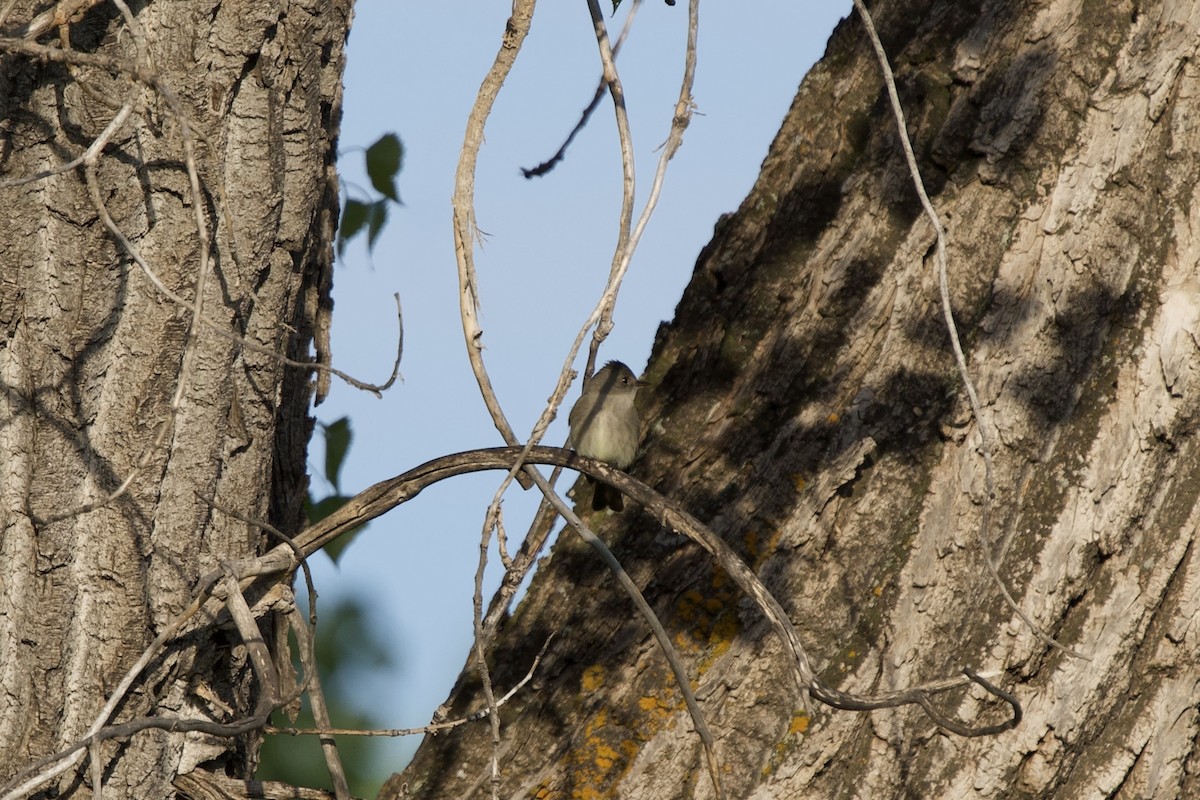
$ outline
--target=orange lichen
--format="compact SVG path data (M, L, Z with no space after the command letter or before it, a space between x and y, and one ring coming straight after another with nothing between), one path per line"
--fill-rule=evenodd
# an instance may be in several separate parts
M612 768L618 755L617 751L605 744L601 743L597 745L594 763L599 769L608 770Z
M605 668L601 665L593 665L586 668L583 673L581 680L581 687L584 692L593 692L599 689L604 685L606 673Z
M600 709L585 726L585 736L591 737L595 732L608 724L608 715L606 709Z

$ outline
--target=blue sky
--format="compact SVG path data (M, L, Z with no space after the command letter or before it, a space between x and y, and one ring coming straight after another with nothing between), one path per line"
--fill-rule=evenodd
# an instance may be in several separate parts
M339 383L315 414L323 422L349 415L356 437L342 475L342 489L352 493L442 454L502 444L477 392L462 338L450 213L453 178L468 112L500 41L510 8L508 3L359 0L349 42L341 168L350 193L368 185L358 151L389 130L400 134L407 154L398 185L402 200L370 257L358 242L349 246L335 273L334 364L361 379L382 382L390 371L396 342L392 293L400 293L405 319L404 379L380 400ZM550 395L571 343L602 291L616 243L622 170L611 104L603 104L553 174L526 181L519 171L551 156L591 97L601 68L585 2L539 3L530 35L489 121L477 175L477 222L486 237L476 252L486 364L502 404L519 437L528 434ZM635 255L615 312L616 328L601 350L599 359L619 358L641 373L660 322L669 319L719 215L736 209L749 189L804 74L821 55L834 25L851 11L851 0L701 2L694 118L669 169L659 206ZM421 726L448 694L471 643L471 600L484 512L503 476L493 472L440 483L369 526L334 567L324 556L314 560L318 591L325 602L349 592L367 599L384 644L397 657L397 671L361 676L361 702L387 727ZM644 201L680 88L688 2L645 1L618 64L630 113L639 188L635 215ZM506 529L514 539L524 532L538 499L514 486L504 504ZM576 382L544 443L561 444ZM420 742L414 736L388 745L398 769ZM634 0L626 0L610 23L614 36ZM310 456L310 470L318 473L323 459L318 440ZM499 571L491 569L489 587L498 584Z

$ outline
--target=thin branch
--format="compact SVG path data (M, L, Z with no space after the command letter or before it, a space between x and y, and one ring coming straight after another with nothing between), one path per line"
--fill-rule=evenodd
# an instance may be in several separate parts
M305 680L310 702L310 706L316 725L323 728L331 728L332 724L321 683L315 655L315 640L297 609L293 606L290 616L292 628L296 636L304 670ZM337 800L350 800L351 796L344 768L337 749L336 743L331 734L320 734L321 747L332 782Z
M0 188L10 188L34 182L58 175L75 169L87 162L94 162L100 152L123 125L132 111L134 98L132 92L103 131L98 135L84 152L74 159L59 166L37 173L7 180L0 181Z
M491 772L491 787L493 799L497 798L500 779L498 757L501 741L501 728L499 716L499 709L492 686L490 670L483 647L482 602L483 581L488 559L488 552L491 532L495 524L496 517L493 512L498 512L499 504L495 502L489 506L480 540L480 551L475 578L472 603L475 659L475 667L479 676L488 712L487 716L492 735Z
M36 16L28 23L17 31L18 36L31 39L36 38L50 29L81 20L84 14L93 7L99 4L105 0L59 0L53 7Z
M600 310L584 374L585 380L593 374L598 348L612 329L611 316L620 284L633 252L630 240L636 181L633 144L622 86L607 32L607 28L597 0L587 0L588 9L593 22L602 69L602 74L612 97L622 163L622 203L619 219L618 237L610 270L610 276L599 304Z
M577 135L586 125L602 99L608 85L606 80L602 74L595 91L593 97L560 147L551 158L532 168L521 168L522 175L527 179L543 176L553 170L563 159L567 150ZM633 22L643 0L634 0L623 24L622 29L612 48L612 55L614 62L631 31Z
M512 14L507 23L503 40L491 69L482 82L468 119L455 177L455 186L452 202L453 233L459 283L460 314L468 357L482 396L495 426L506 443L514 446L518 441L496 397L482 357L482 330L478 323L479 292L473 257L473 252L477 231L474 207L474 180L479 151L482 145L486 123L497 96L519 53L531 25L536 0L514 0ZM521 481L528 488L528 479Z
M247 651L250 662L260 687L260 703L274 707L280 698L279 679L269 651L247 602L238 584L237 576L231 565L227 563L222 566L226 574L223 582L225 605Z
M491 712L486 706L474 712L454 720L432 723L428 725L414 728L382 729L352 729L325 727L302 728L266 726L263 733L270 734L296 736L311 735L335 735L377 737L397 737L415 735L436 734L487 718ZM556 634L551 633L536 656L525 676L519 681L502 697L496 699L496 707L502 707L512 699L532 678L544 655Z
M939 287L943 314L957 367L965 388L980 437L980 449L984 460L986 495L983 500L980 526L977 533L982 555L992 581L998 588L1010 609L1019 616L1039 640L1073 657L1091 661L1087 656L1065 645L1045 632L1018 604L1000 574L988 540L992 507L995 493L990 435L982 415L982 408L972 381L954 320L948 286L945 230L929 198L923 183L908 134L906 122L888 59L863 0L853 0L855 8L862 20L876 55L888 92L902 148L911 177L922 206L935 232Z
M474 205L475 171L487 121L502 86L518 56L532 22L536 0L514 0L501 45L491 68L482 82L468 117L455 175L455 187L452 199L453 237L459 283L460 316L469 361L482 397L495 426L507 444L515 445L518 441L495 393L482 356L482 331L478 319L480 296L473 255L477 230ZM492 521L497 517L499 500L495 499L486 513L473 607L473 624L476 634L477 667L488 706L493 745L491 755L491 795L498 798L499 776L500 719L492 689L486 660L480 650L482 623L481 580L486 561ZM525 489L530 487L529 478L522 475L520 480Z
M709 773L717 798L724 798L725 794L719 761L716 754L715 742L691 685L690 677L666 630L640 590L608 547L574 512L558 495L539 484L547 498L581 538L597 552L651 629L673 673L705 752Z
M509 604L536 561L553 528L553 524L558 515L553 506L543 497L518 552L511 560L501 580L501 584L492 597L484 620L485 652L490 649L491 640L498 631L499 622L505 615ZM553 487L562 467L555 467L547 482Z

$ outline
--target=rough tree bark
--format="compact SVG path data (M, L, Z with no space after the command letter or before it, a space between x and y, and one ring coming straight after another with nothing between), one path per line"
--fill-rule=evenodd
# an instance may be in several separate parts
M941 732L917 709L805 714L771 629L698 548L660 530L635 509L599 524L684 651L723 764L729 797L1199 797L1200 567L1197 563L1200 273L1200 5L1182 0L1091 2L1083 0L881 0L870 5L898 78L925 181L948 229L952 303L985 414L972 419L942 323L930 225L910 184L874 56L856 17L840 24L823 59L805 79L748 199L717 227L671 324L662 328L647 373L644 450L632 473L688 508L736 547L787 608L828 684L866 694L909 686L974 667L1017 695L1026 714L1017 729L972 740ZM601 564L572 535L562 537L493 649L493 681L501 693L523 676L550 631L558 633L534 681L502 711L501 797L711 798L700 746L661 653ZM490 785L491 731L484 722L428 739L386 796L485 797ZM985 495L980 425L991 434L997 491L988 542L1021 609L1086 662L1045 643L1009 609L987 575L978 536ZM976 689L935 697L939 707L971 725L999 722L1006 709ZM465 672L449 702L452 715L481 707L477 679Z
M210 501L293 532L301 526L312 375L202 328L192 328L192 313L157 290L105 227L80 169L0 190L0 544L0 786L27 765L73 742L88 729L112 688L156 634L189 600L198 576L228 560L254 555L269 541L260 530L214 509ZM195 303L201 251L178 116L163 91L173 92L193 132L205 223L212 237L212 261L203 288L204 315L219 327L269 350L306 360L327 305L332 232L337 212L335 145L341 111L341 81L352 0L130 2L140 35L126 23L117 4L104 0L57 3L72 24L31 35L26 25L57 5L41 0L5 4L0 53L0 183L51 169L83 153L133 92L135 111L107 145L96 168L99 193L110 214L169 290ZM200 628L159 656L122 704L113 721L152 716L233 721L247 716L257 692L243 646L226 622ZM151 730L103 746L104 797L173 797L172 778L197 766L249 778L258 752L254 737L232 740ZM14 42L20 40L134 64L144 41L143 75L157 76L157 84L131 81L129 70L47 62ZM56 791L91 796L89 769L66 772ZM55 518L108 497L132 474L127 492L94 510ZM172 415L170 403L182 380L182 406Z

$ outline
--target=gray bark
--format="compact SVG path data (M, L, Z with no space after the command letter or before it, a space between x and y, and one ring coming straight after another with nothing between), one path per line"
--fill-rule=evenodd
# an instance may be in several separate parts
M155 635L188 603L198 576L228 560L256 554L268 541L259 529L214 510L208 499L291 532L299 529L306 484L305 453L310 431L310 375L203 328L191 329L191 312L161 295L100 221L80 169L0 191L0 573L0 782L84 734L112 689ZM337 216L335 145L341 110L341 80L351 1L194 0L132 4L151 68L177 97L195 133L204 218L212 238L212 263L203 294L205 317L251 343L306 360L320 315L327 312L331 232ZM0 58L0 182L36 173L74 158L96 138L132 89L138 105L103 153L97 171L101 194L116 222L169 290L194 303L200 250L179 122L160 92L98 67L46 63L10 48ZM170 646L138 681L113 721L149 715L231 721L247 716L258 690L235 630L211 623ZM200 764L244 778L253 770L256 742L150 730L104 746L104 797L173 797L172 778ZM137 41L112 3L90 4L68 29L72 50L135 62ZM20 36L24 24L54 4L20 0L4 22L3 35ZM59 782L59 792L90 795L90 772L71 769ZM127 492L96 510L49 522L57 514L98 502L133 475ZM183 405L171 415L171 399L183 378ZM36 40L53 46L61 31L55 27Z
M894 65L926 184L948 229L951 298L984 414L971 416L941 317L931 229L911 188L873 53L856 18L838 26L825 57L805 79L750 195L737 213L719 223L671 323L661 331L647 374L643 454L631 472L705 521L739 550L792 615L825 681L846 691L871 693L904 688L974 667L1017 695L1026 715L1015 731L971 740L939 731L918 708L806 714L770 627L697 549L631 510L599 525L684 650L723 763L730 798L885 797L1173 798L1199 796L1200 627L1196 535L1200 520L1197 422L1200 409L1200 183L1200 6L1190 2L879 0L871 9ZM701 750L662 655L598 561L568 534L556 546L493 649L493 680L501 693L522 676L550 631L559 632L534 681L502 712L501 797L711 798ZM490 728L483 722L430 738L385 796L486 797L492 751ZM978 536L986 496L980 426L991 435L997 487L988 542L1021 609L1085 661L1046 644L1006 606L986 572ZM942 710L974 726L1002 721L1006 708L974 689L934 698ZM478 681L468 672L450 698L451 716L481 707Z

